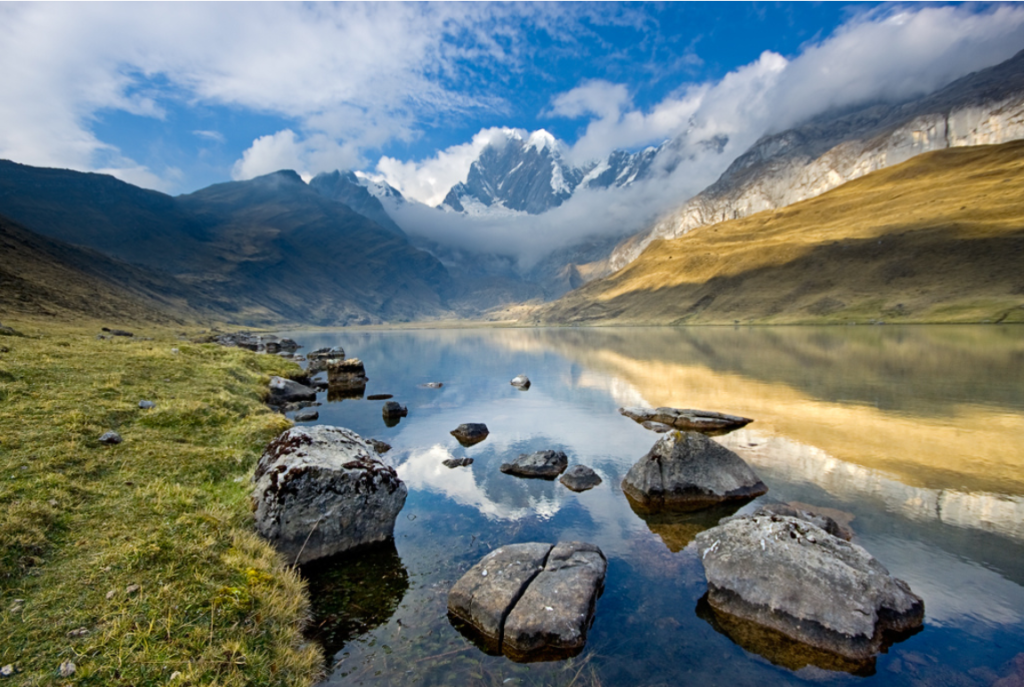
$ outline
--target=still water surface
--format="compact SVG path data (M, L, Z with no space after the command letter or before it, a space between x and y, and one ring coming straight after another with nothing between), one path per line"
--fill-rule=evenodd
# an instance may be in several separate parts
M394 428L383 424L380 401L322 399L319 423L342 426L393 445L386 457L410 490L395 527L395 543L307 568L330 672L326 685L766 685L831 684L988 686L1012 672L1012 659L1024 650L1024 327L859 327L535 329L285 332L309 350L337 345L364 361L369 379L365 394L390 393L410 411ZM645 519L632 511L618 485L631 465L651 448L658 436L616 412L623 405L671 406L722 411L755 418L753 425L717 439L747 459L771 490L740 510L748 513L764 502L796 502L834 510L851 524L855 539L925 600L925 627L852 675L747 627L722 627L700 602L706 588L702 565L689 542L722 515ZM523 664L483 653L451 626L446 615L446 592L465 570L493 548L514 542L582 540L599 545L609 559L607 582L584 653L566 661ZM592 491L575 494L558 483L500 474L497 466L519 454L551 447L596 470L604 481ZM462 448L448 432L464 422L485 422L492 434L477 446ZM472 456L473 465L449 470L441 461L452 456ZM510 387L510 378L527 373L534 385L526 392ZM444 382L441 389L423 388L427 382Z

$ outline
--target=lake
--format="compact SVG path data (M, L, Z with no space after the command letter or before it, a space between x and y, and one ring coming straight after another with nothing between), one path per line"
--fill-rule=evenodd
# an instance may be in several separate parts
M379 546L307 567L318 631L331 671L324 685L764 685L769 684L990 685L1014 671L1013 659L1024 650L1024 327L1014 326L883 326L737 328L622 328L287 331L307 351L336 344L365 362L368 394L392 394L410 413L392 428L383 423L380 400L322 398L318 423L340 426L393 445L386 457L410 490L391 545ZM739 509L747 513L768 502L795 502L833 510L855 531L854 542L864 547L926 602L924 629L889 648L868 665L839 666L753 628L721 623L702 601L707 584L691 539L727 512L655 518L634 513L619 487L626 472L659 437L616 412L627 405L697 408L754 417L752 425L716 439L742 456L769 487L769 493ZM607 581L584 652L568 660L523 664L484 653L455 629L446 617L446 591L482 555L509 542L580 540L598 545L609 559ZM521 453L554 448L597 471L604 483L588 492L574 493L556 481L526 480L500 473L497 466ZM491 434L481 443L464 449L448 432L465 422L485 422ZM474 458L472 466L449 469L441 461L454 456ZM517 374L527 374L534 384L523 392L508 383Z

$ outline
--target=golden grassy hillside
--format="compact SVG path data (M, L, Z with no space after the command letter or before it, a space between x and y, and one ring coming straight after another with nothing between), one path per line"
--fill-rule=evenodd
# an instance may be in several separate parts
M1024 322L1024 140L1000 145L951 149L924 154L902 164L867 175L817 197L780 209L697 229L682 238L654 242L635 262L609 277L584 286L538 312L532 319L544 323L642 324L822 323L913 322Z

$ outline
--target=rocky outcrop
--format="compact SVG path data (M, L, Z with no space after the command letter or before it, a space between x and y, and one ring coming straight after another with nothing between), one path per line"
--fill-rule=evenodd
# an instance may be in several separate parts
M516 459L509 463L505 463L500 466L501 472L522 477L554 479L567 469L568 459L564 452L552 450L543 450L528 454L520 454Z
M268 404L274 406L282 406L289 403L294 403L316 400L316 390L289 379L273 376L269 384L269 395L267 399Z
M504 653L515 660L528 661L561 658L579 653L585 645L587 632L592 623L597 599L603 589L607 561L598 547L580 542L565 542L554 545L538 543L513 544L492 551L466 573L450 590L448 598L448 613L458 626L460 620L467 627L459 627L490 651Z
M709 434L716 434L729 432L751 423L753 419L711 411L662 407L654 409L638 407L619 408L619 413L660 434L665 431L660 425L686 431L697 431Z
M583 465L577 464L568 469L561 477L559 481L565 486L573 491L580 492L588 490L602 483L600 476L590 468Z
M253 494L256 529L292 562L298 564L335 554L365 544L384 541L392 537L395 520L405 501L408 490L392 468L383 464L371 443L348 429L326 426L291 427L268 445L259 461L254 475L255 487Z
M654 444L650 451L631 468L622 482L623 491L637 510L654 511L665 509L694 510L711 506L722 502L748 500L767 492L767 488L745 461L736 454L700 433L672 431L666 434Z
M870 657L883 649L890 633L909 632L923 625L924 604L902 580L896 579L863 548L831 535L809 522L784 515L765 515L741 516L697 535L695 539L708 583L708 603L716 609L769 628L812 647L854 660Z
M818 195L874 171L898 164L922 153L945 148L1002 143L1024 137L1024 51L1004 63L961 78L932 95L898 105L873 104L836 115L828 113L787 131L764 137L736 160L716 182L676 210L660 219L649 229L623 242L612 251L605 268L594 276L601 276L619 270L637 258L653 240L678 238L697 228L789 205Z
M465 423L460 425L449 433L456 438L462 446L466 447L474 445L482 441L487 438L489 431L486 425L482 423Z

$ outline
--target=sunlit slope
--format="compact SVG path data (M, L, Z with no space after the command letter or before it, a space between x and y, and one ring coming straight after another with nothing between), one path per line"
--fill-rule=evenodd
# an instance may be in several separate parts
M701 228L679 239L655 242L631 265L603 280L586 285L538 312L536 320L549 323L639 323L652 324L774 323L915 322L1024 322L1024 140L1005 144L935 151L848 183L818 197L780 209Z

